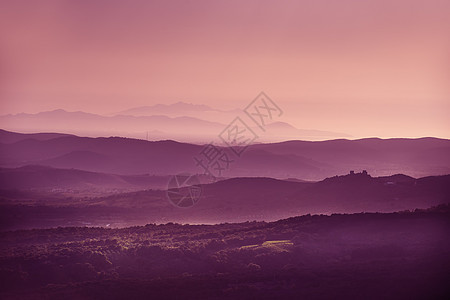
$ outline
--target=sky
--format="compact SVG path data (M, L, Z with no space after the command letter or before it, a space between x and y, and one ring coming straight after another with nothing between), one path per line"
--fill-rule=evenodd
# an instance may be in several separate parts
M8 1L0 0L0 113L33 113L61 108L68 110L107 114L133 107L161 103L169 104L181 101L197 104L205 104L222 109L244 108L260 91L266 92L285 112L282 120L299 128L329 130L348 133L356 137L410 137L433 136L450 138L450 1L424 0L389 0L233 1L124 1L110 0Z

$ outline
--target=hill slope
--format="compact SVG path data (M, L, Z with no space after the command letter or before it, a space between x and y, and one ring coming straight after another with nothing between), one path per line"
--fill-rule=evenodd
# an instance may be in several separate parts
M235 156L228 148L222 148L229 153L230 167L224 170L222 176L228 177L245 176L264 176L278 178L287 178L292 177L307 180L319 180L338 174L344 174L351 170L360 170L365 169L375 176L381 176L400 173L415 177L446 174L450 173L450 140L425 138L421 139L391 139L333 140L320 142L292 141L280 143L251 145L240 157ZM0 144L0 167L16 167L31 164L38 164L54 167L82 169L88 171L126 175L143 174L169 175L180 173L204 173L203 169L196 165L193 157L199 157L204 146L170 141L161 141L153 142L141 140L112 137L108 138L91 138L72 136L66 136L46 140L26 139L7 144Z
M449 291L447 283L449 264L449 210L446 206L432 210L409 213L336 215L330 216L301 216L270 223L254 222L223 224L213 226L172 224L135 227L121 229L91 228L57 228L45 230L31 230L0 233L0 275L4 284L0 296L5 299L78 299L94 295L96 299L129 299L131 294L135 299L177 299L182 292L183 299L439 299L446 299Z
M109 224L114 227L140 225L150 222L162 223L167 222L209 223L234 222L257 220L271 221L296 215L312 213L318 214L372 212L389 212L424 208L450 202L450 175L416 179L403 175L376 178L362 174L333 177L319 182L299 182L279 180L270 178L235 178L202 185L202 196L195 206L188 208L175 207L169 201L165 190L147 190L96 197L84 198L75 194L70 195L41 192L0 190L0 198L3 204L1 214L4 228L21 228L78 225L87 224L103 226ZM105 185L113 180L124 180L129 177L115 176L107 180ZM111 175L92 175L97 181Z

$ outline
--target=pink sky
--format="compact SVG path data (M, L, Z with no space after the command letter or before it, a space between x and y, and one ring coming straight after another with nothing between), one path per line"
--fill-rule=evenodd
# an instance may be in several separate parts
M244 108L262 89L285 110L284 120L298 127L346 132L355 136L405 137L434 136L450 138L450 1L417 0L267 1L56 1L0 1L0 83L1 113L36 112L59 108L99 113L109 113L136 106L183 101L223 108Z

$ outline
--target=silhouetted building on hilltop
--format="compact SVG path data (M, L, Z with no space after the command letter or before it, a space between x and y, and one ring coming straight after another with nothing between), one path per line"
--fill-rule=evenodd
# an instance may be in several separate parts
M363 172L357 173L355 173L352 169L349 173L349 175L362 175L367 176L369 175L367 171L365 170L361 171Z

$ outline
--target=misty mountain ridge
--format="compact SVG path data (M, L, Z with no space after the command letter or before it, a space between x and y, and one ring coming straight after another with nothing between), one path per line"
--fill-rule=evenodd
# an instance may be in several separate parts
M389 139L333 140L317 142L305 141L289 141L281 143L263 143L252 145L238 158L233 156L228 148L219 148L228 152L234 162L220 175L226 177L249 176L264 176L276 178L297 178L305 180L320 180L338 174L344 174L351 170L366 170L375 176L381 176L401 173L415 177L450 174L450 140L431 138L420 139ZM17 167L32 164L37 164L60 168L72 168L95 172L128 175L142 174L169 175L184 173L198 174L204 171L194 162L194 157L199 157L204 145L182 143L170 140L164 141L148 141L135 139L114 137L108 138L92 138L73 136L63 136L46 140L35 140L33 135L16 134L16 143L5 143L0 134L0 167ZM10 133L7 142L14 134Z
M135 107L121 111L114 114L117 115L126 115L141 116L159 114L171 115L174 114L183 114L191 112L209 112L213 111L222 112L236 112L236 110L227 110L227 111L214 108L207 105L201 104L194 104L180 101L175 103L169 104L157 104L149 106L145 106Z
M33 114L21 113L0 116L0 125L5 129L13 131L30 132L61 132L72 134L95 137L108 136L120 136L152 140L167 139L172 139L190 142L208 142L217 139L219 135L235 117L243 112L239 110L231 111L220 111L201 105L194 105L194 109L184 109L185 104L178 104L180 114L169 113L159 110L153 110L151 114L130 114L122 111L120 114L107 116L83 112L82 111L70 112L60 109ZM307 138L311 140L342 137L348 137L350 135L328 131L298 129L288 123L275 122L266 126L267 130L260 137L260 141L270 142L291 139ZM256 132L260 130L251 120L249 126ZM199 113L189 114L193 111ZM161 105L163 107L173 107Z

